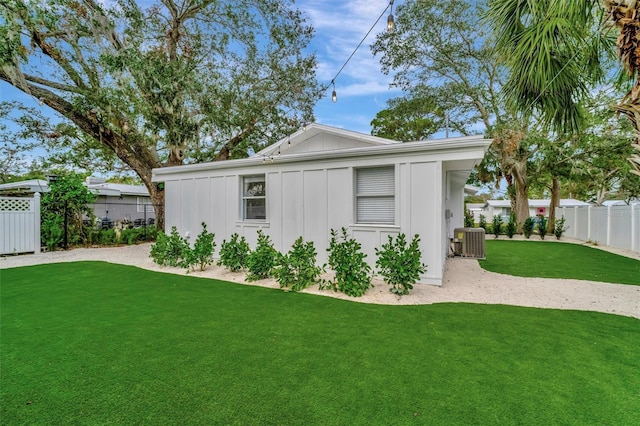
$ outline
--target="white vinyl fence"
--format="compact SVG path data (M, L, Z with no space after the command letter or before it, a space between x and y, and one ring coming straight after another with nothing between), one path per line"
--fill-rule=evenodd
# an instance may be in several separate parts
M40 253L40 194L36 193L33 198L7 197L0 197L0 255L33 252Z
M556 209L556 219L564 216L566 229L565 236L580 240L596 242L600 244L622 249L640 252L640 204L600 207L562 207Z

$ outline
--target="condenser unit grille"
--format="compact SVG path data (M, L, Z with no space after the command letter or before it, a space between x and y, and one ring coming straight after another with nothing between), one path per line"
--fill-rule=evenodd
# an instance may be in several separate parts
M481 228L456 228L454 231L454 240L459 251L458 255L465 257L478 258L485 258L485 230Z

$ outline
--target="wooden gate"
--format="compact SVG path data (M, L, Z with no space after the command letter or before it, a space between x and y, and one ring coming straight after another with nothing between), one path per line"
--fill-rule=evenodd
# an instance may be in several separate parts
M40 194L36 193L33 198L9 197L0 197L0 255L32 252L36 253L40 253Z

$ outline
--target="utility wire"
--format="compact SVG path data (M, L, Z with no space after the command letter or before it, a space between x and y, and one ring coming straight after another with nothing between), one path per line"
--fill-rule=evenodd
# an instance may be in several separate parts
M331 85L335 85L335 81L350 61L361 46L387 11L391 6L393 4L393 0L385 7L385 8L356 47L351 54L338 71L329 83L323 87L322 92L325 92Z

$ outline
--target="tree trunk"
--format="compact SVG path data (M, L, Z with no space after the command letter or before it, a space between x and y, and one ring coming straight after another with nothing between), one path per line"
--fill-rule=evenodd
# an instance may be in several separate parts
M554 176L552 179L552 184L550 206L549 217L548 221L547 234L553 234L555 227L556 210L560 205L560 182L558 178Z
M514 179L515 197L515 209L514 213L516 218L517 226L517 232L522 234L522 229L524 222L529 216L528 190L529 182L526 172L526 161L517 163L512 170L512 174Z
M524 222L529 216L528 191L528 186L524 187L516 183L516 209L517 209L514 213L516 218L517 226L517 232L522 234L522 229Z

